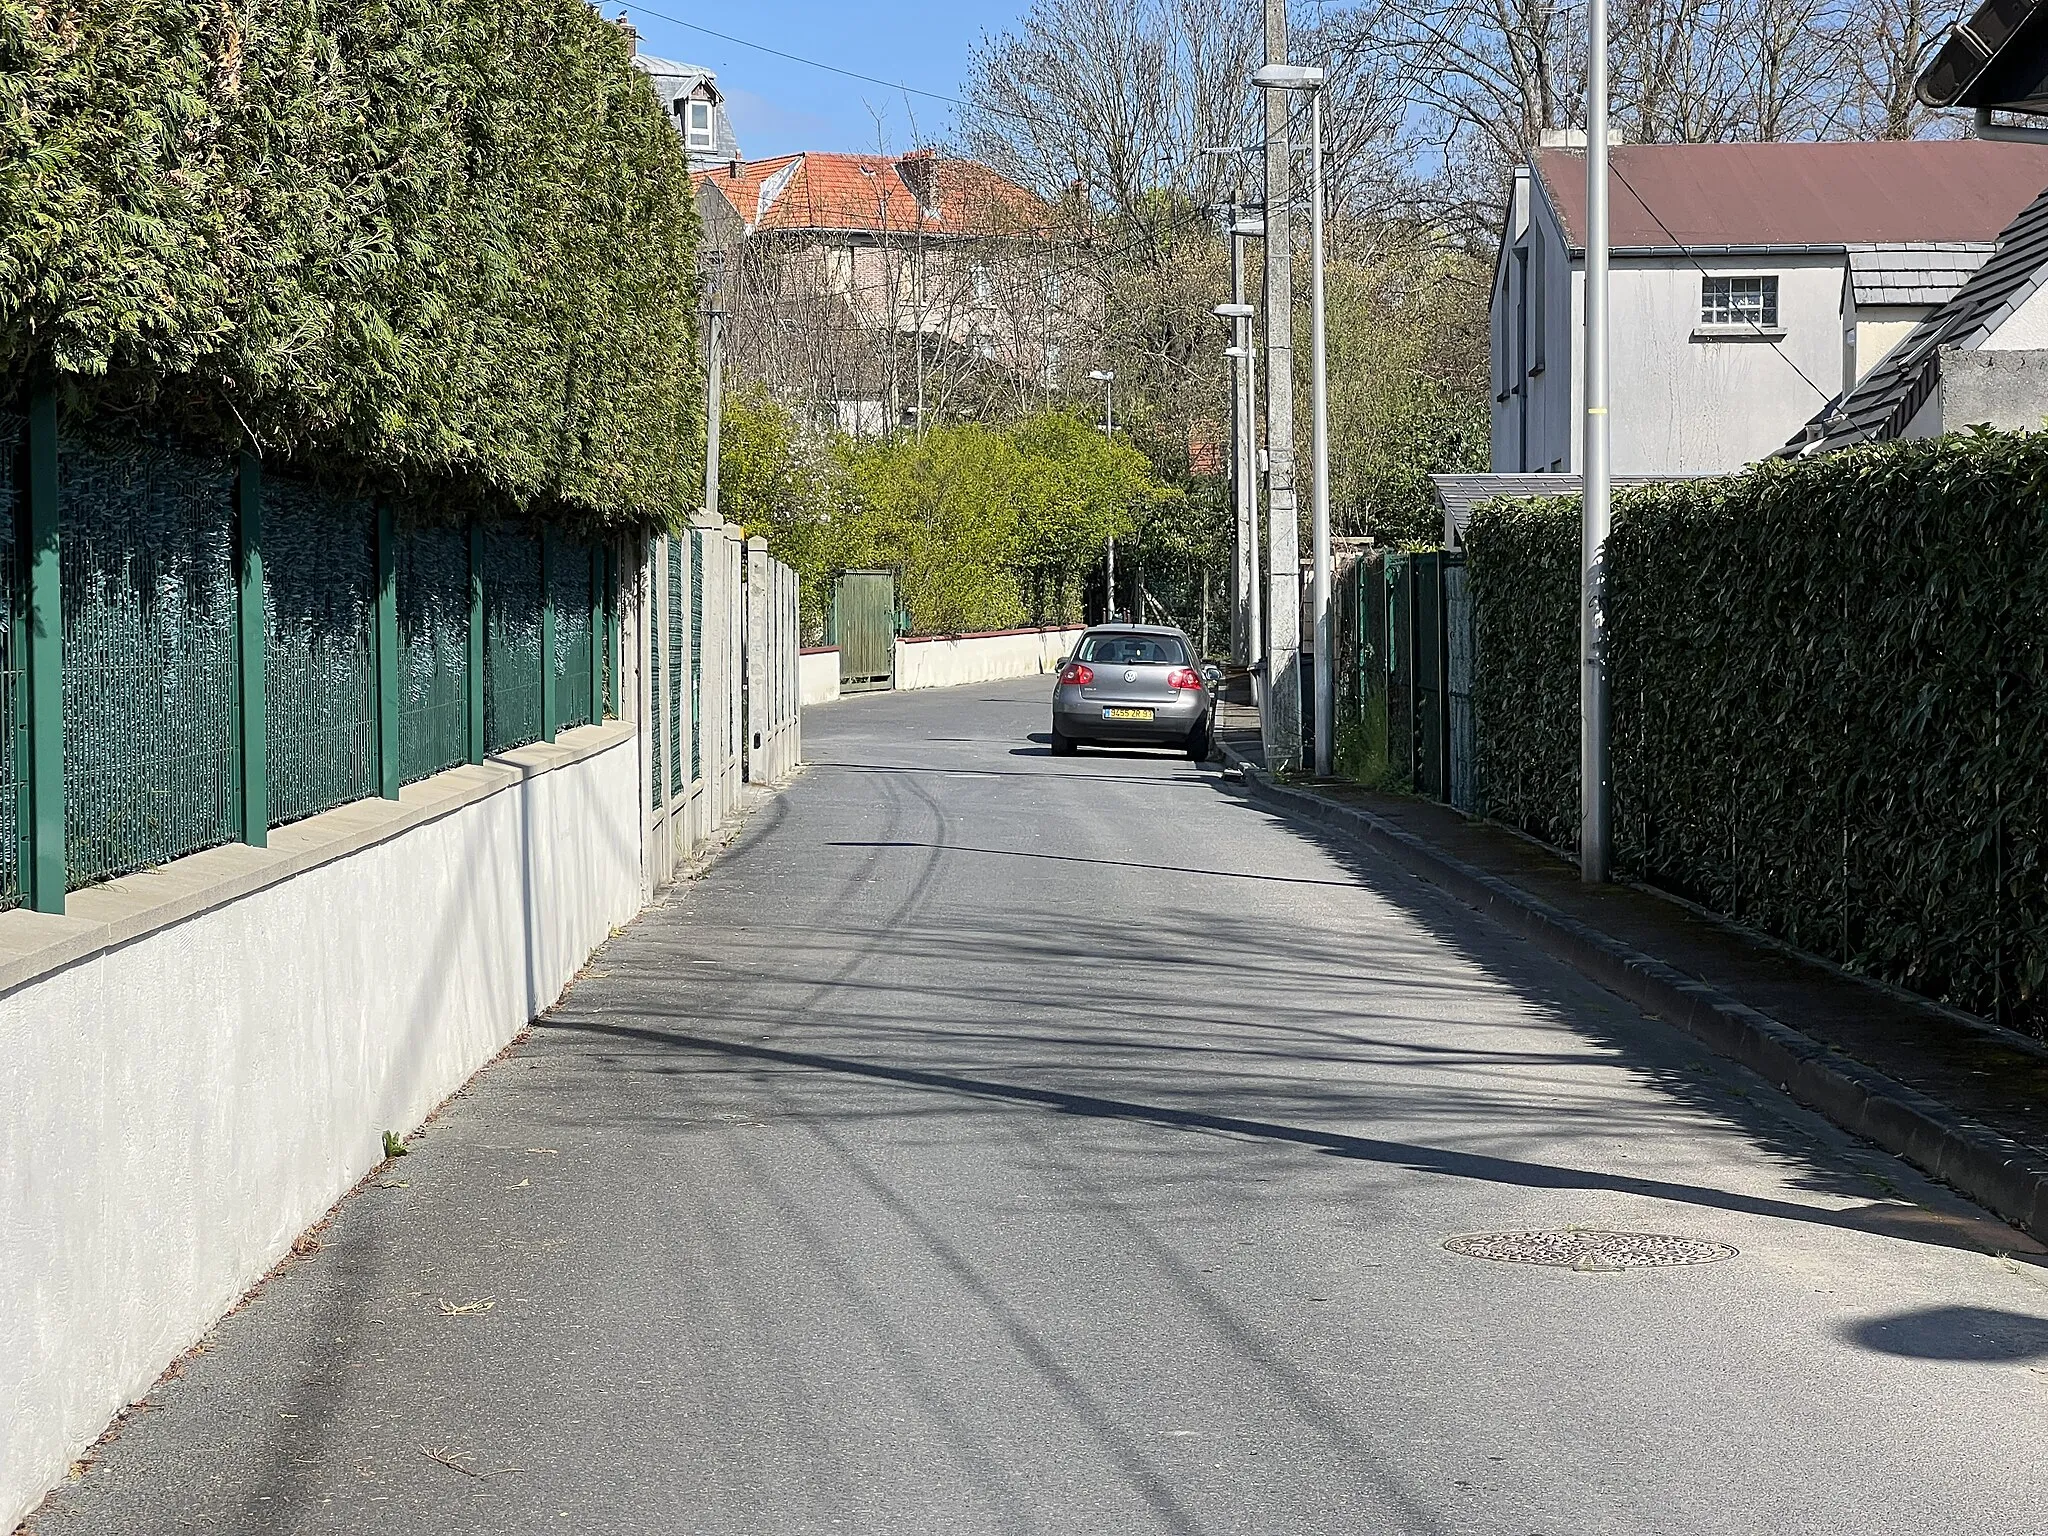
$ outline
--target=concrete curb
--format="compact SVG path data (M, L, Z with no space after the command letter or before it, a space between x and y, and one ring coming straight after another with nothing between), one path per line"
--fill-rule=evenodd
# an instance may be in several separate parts
M1368 811L1272 782L1271 776L1224 744L1221 753L1257 796L1360 842L1499 922L1647 1012L1680 1028L1713 1051L1749 1067L1842 1127L1903 1158L2036 1237L2048 1237L2048 1158L1696 979L1587 925L1496 876L1489 875Z

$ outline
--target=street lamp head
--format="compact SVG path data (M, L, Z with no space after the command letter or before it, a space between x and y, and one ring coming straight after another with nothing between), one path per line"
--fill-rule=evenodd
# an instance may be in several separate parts
M1224 349L1223 354L1226 358L1241 359L1252 355L1250 349L1235 346Z
M1233 225L1230 232L1234 236L1246 238L1264 239L1266 231L1264 218L1241 220Z
M1093 380L1099 382L1109 382L1114 380L1116 376L1113 371L1095 370L1088 375Z
M1318 90L1324 84L1325 70L1317 66L1270 63L1255 70L1251 77L1251 84L1262 89L1295 90Z
M1221 303L1213 306L1212 313L1222 319L1247 319L1252 317L1255 311L1252 305L1244 303Z

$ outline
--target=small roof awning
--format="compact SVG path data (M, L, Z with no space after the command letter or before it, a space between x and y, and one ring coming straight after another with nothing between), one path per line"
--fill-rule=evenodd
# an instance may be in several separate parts
M2048 0L1987 0L1969 19L1958 25L1916 82L1916 94L1925 105L1940 108L1975 108L2048 116Z

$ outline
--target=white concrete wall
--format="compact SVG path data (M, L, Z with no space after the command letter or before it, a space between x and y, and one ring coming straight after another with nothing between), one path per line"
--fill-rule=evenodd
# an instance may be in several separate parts
M271 849L220 848L73 896L66 916L0 913L0 944L12 969L37 945L69 945L84 956L0 996L0 1530L11 1528L124 1405L137 1398L382 1157L381 1131L409 1132L557 996L594 948L641 907L641 786L631 730L615 725L564 732L557 748L535 747L409 787L401 803L360 802L275 832ZM109 945L110 923L191 899L214 871L246 893ZM337 828L351 850L248 890L270 860L311 859ZM568 762L575 741L605 743L595 754Z
M835 700L840 697L840 678L841 656L837 646L806 651L800 656L801 704L806 707Z
M895 653L895 687L900 690L931 688L1049 673L1086 627L1070 627L955 637L897 639Z

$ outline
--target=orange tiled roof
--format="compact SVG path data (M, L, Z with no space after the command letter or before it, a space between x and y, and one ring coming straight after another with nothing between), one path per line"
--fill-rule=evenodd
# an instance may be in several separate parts
M697 185L714 187L737 211L748 230L815 230L966 235L1041 231L1049 221L1049 210L1036 196L979 164L922 151L900 157L808 152L753 161L740 161L696 174Z

